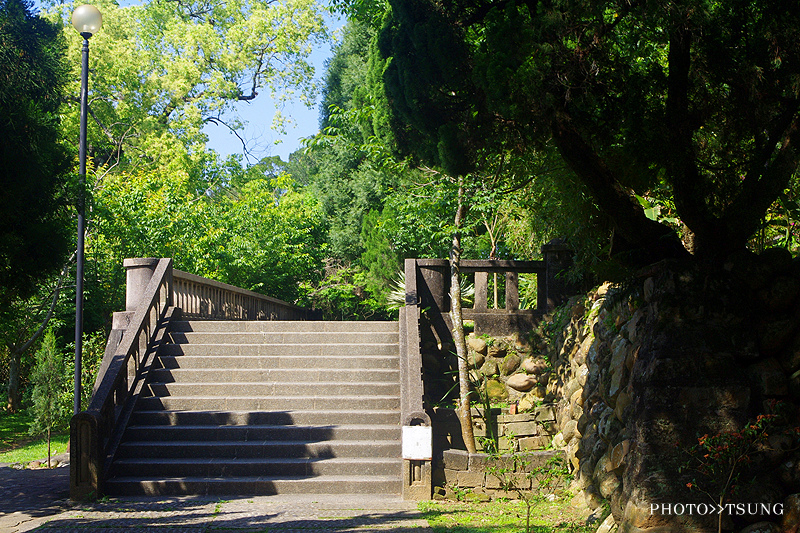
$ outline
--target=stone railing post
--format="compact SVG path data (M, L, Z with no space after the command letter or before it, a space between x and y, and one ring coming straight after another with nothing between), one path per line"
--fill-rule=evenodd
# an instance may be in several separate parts
M432 432L430 416L424 412L424 389L420 333L420 317L417 263L415 259L406 259L405 265L406 287L405 306L400 309L399 325L400 333L401 408L401 417L403 425L403 450L402 495L405 500L426 500L432 497Z
M126 312L135 311L145 289L149 283L158 264L159 259L155 258L129 258L123 260L123 265L126 270Z
M559 239L555 239L547 244L543 245L541 249L545 265L545 271L544 290L542 290L540 279L539 300L539 305L545 312L549 312L566 301L575 292L563 275L572 264L572 250Z

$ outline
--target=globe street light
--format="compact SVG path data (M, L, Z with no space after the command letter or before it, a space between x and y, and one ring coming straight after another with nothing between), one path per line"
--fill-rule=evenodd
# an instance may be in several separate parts
M74 10L71 20L73 26L83 38L81 81L81 99L79 157L79 187L78 210L77 247L75 344L74 401L74 414L81 411L81 373L82 349L83 317L84 248L85 218L85 193L86 167L87 135L88 81L88 62L89 52L88 39L100 29L102 22L102 15L96 7L89 5L81 5Z

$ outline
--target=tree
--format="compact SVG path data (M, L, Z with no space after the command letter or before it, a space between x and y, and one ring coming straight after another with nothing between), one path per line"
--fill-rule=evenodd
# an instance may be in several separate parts
M48 469L50 466L51 444L51 431L60 426L66 421L64 407L60 397L65 388L62 356L58 349L55 335L52 328L45 333L42 344L36 355L36 362L32 375L33 388L32 401L32 409L33 419L30 429L31 434L46 434L48 451L47 460Z
M386 198L399 181L397 172L383 167L369 151L370 138L374 137L370 116L372 107L368 87L363 83L368 71L366 61L369 44L374 32L368 25L351 23L345 29L342 41L336 48L327 66L320 121L321 133L310 141L302 159L309 175L309 188L319 200L329 224L328 240L332 259L349 263L357 261L365 250L362 229L364 216L371 211L380 211Z
M326 248L323 242L324 225L317 202L305 193L295 191L292 182L285 175L275 179L250 177L238 188L220 188L209 194L198 194L193 190L191 178L185 173L159 173L155 171L129 175L110 176L98 193L94 232L89 244L92 255L109 257L102 261L120 268L124 257L172 257L177 268L289 301L299 297L298 285L302 281L312 281L318 278Z
M38 291L38 286L56 274L66 264L71 240L69 173L72 159L60 136L60 114L68 71L63 61L65 46L59 27L33 14L31 4L23 0L2 0L0 4L0 60L4 66L0 79L0 128L3 138L0 148L0 187L3 191L3 201L0 205L0 318L3 322L0 335L9 352L8 400L10 410L21 408L19 389L22 354L38 335L29 326L27 307ZM45 296L48 305L52 298Z
M657 194L674 201L678 215L692 234L696 257L714 264L744 248L770 206L787 187L800 162L796 145L800 140L800 42L796 38L800 5L782 0L717 2L700 0L642 2L565 0L556 2L394 0L378 37L372 78L390 110L384 123L400 150L459 175L480 167L489 154L545 148L551 140L570 169L580 178L614 231L614 250L634 264L686 253L671 228L649 219L632 192Z
M68 185L71 156L61 141L59 116L68 72L63 61L65 44L57 26L33 14L31 4L24 0L2 0L0 4L0 60L4 66L0 79L0 128L3 138L0 148L0 185L4 199L0 206L0 313L6 312L15 298L29 298L36 292L37 284L58 272L65 262L70 248L71 232Z
M91 155L99 169L117 165L130 173L134 167L188 172L199 188L215 179L211 168L217 157L207 149L203 126L213 123L239 134L243 125L240 120L228 118L238 102L251 102L261 93L268 92L280 103L295 94L310 104L315 90L313 79L314 70L308 59L315 43L327 38L322 8L315 0L239 0L224 2L157 0L120 6L117 2L106 0L97 4L103 15L103 29L91 39L92 78L89 107L92 124L89 128ZM52 2L49 15L67 27L74 5ZM79 107L76 100L71 102L65 120L70 131L77 131ZM75 31L69 30L70 57L79 57L81 40ZM275 127L284 127L290 119L278 113L274 118Z

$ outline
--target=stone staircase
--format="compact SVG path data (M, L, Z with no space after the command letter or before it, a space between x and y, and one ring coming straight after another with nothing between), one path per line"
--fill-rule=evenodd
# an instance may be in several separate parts
M261 495L284 493L364 493L401 494L400 391L398 328L397 322L302 322L280 321L244 322L184 321L173 323L170 334L172 342L163 346L137 403L112 464L104 491L111 495L222 494Z

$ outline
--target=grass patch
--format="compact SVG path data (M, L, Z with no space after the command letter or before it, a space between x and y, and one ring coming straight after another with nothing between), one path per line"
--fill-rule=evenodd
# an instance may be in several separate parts
M17 447L0 454L0 463L27 463L36 460L47 459L47 443L46 439L36 439L22 444ZM69 433L54 434L51 439L51 455L57 455L66 451L69 438Z
M0 410L0 452L6 451L17 446L22 442L30 440L28 429L32 421L32 417L27 412L9 413Z
M419 502L419 508L435 533L519 533L525 530L526 508L523 501L513 501L471 502L432 501ZM598 523L587 525L586 518L566 500L558 500L554 502L545 502L535 505L531 514L531 533L592 533L597 529Z
M26 463L36 460L47 459L47 442L45 438L31 438L28 432L32 419L28 412L9 413L0 411L0 463ZM53 435L51 445L51 455L65 453L69 437L68 432Z

